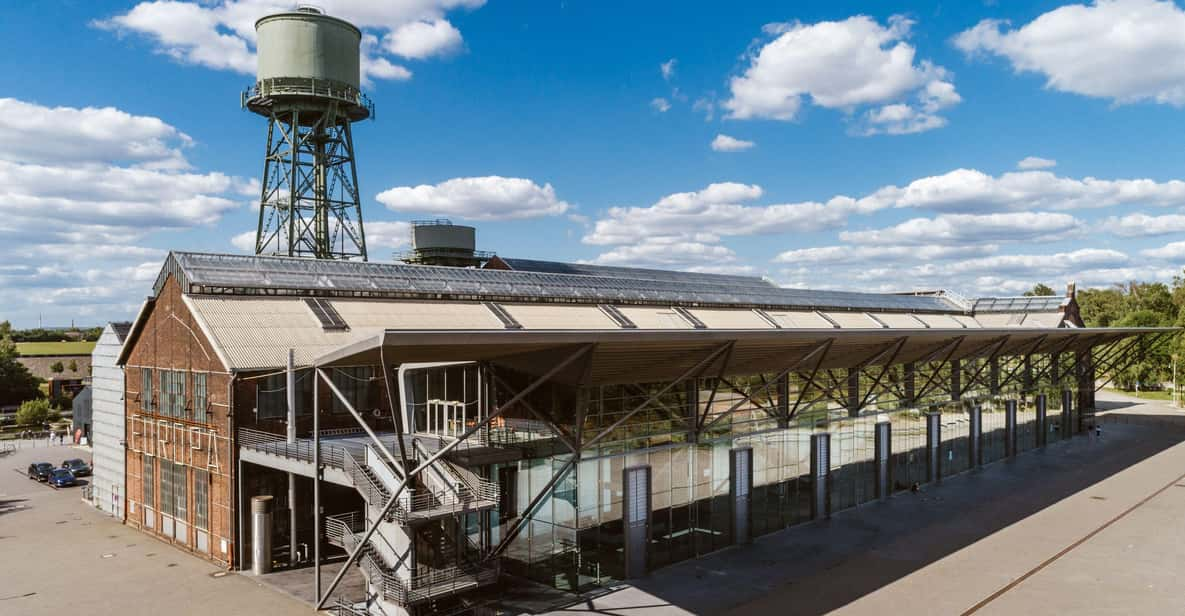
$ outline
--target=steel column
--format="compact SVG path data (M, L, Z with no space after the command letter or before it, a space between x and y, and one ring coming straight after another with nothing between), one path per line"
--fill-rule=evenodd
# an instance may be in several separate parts
M1047 394L1041 393L1035 397L1035 410L1036 416L1035 420L1036 442L1036 447L1044 447L1047 443L1048 432L1047 415Z
M927 441L926 449L927 453L927 482L935 482L941 478L941 412L931 411L926 414Z
M1013 458L1017 453L1017 413L1018 401L1014 399L1005 400L1005 441L1006 455Z
M981 467L983 463L982 446L982 407L977 404L970 408L969 413L969 439L968 444L969 466L973 468Z
M887 421L882 421L875 424L875 457L876 463L875 468L876 476L875 487L876 497L880 500L884 500L890 495L892 487L891 466L891 423Z
M811 503L811 516L814 521L829 518L831 513L830 498L830 434L825 432L811 434L811 458L810 469L812 480Z

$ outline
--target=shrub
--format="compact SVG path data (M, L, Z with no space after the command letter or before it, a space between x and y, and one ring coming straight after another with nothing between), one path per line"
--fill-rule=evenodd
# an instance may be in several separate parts
M43 399L24 401L19 408L16 415L16 423L22 425L41 425L50 420L52 410L48 401Z

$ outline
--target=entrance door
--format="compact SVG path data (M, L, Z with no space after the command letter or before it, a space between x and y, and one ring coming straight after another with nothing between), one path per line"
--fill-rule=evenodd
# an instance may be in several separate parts
M651 509L650 490L650 466L645 466L624 468L624 486L625 504L624 508L625 554L625 575L627 579L645 576L648 571L648 557Z

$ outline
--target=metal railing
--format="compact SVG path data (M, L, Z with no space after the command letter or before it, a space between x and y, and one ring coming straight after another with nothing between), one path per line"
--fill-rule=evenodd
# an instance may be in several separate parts
M467 590L496 582L500 573L497 562L485 564L474 563L434 570L412 577L407 599L412 603Z
M276 96L314 96L332 98L353 104L366 110L369 116L374 116L374 106L371 100L356 87L339 81L311 78L284 77L263 79L245 89L241 96L241 106L246 108L252 99Z
M245 428L238 428L238 445L282 457L311 463L313 459L313 440L305 438L299 439L293 443L288 443L283 435ZM339 469L344 467L346 450L340 446L321 444L322 463ZM321 432L322 436L336 436L353 434L358 431L331 430Z

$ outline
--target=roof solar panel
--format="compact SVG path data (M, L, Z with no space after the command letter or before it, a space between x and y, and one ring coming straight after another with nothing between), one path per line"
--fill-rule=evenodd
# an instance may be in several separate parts
M648 279L624 276L472 269L408 264L315 260L292 258L174 252L158 280L158 294L166 272L176 274L191 294L310 295L498 301L535 301L596 303L661 304L695 306L714 305L777 308L902 311L907 312L960 312L957 306L938 296L900 295L793 289L755 283L753 278L698 275L694 277L671 276Z

